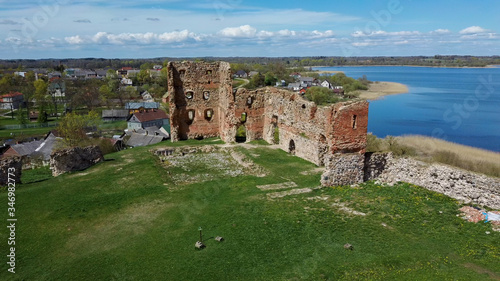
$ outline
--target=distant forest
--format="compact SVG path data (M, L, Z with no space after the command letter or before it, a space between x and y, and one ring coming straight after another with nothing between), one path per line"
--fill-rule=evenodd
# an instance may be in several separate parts
M104 69L108 68L115 69L128 66L129 67L139 68L143 63L154 64L162 64L166 61L181 61L185 60L206 61L226 61L232 63L258 64L279 63L289 67L333 66L397 65L418 66L457 67L483 67L489 65L500 65L500 56L467 56L445 55L437 55L435 56L384 57L330 57L326 56L310 57L279 57L275 58L267 57L212 57L190 58L173 58L165 57L161 58L139 59L114 59L92 58L70 59L49 59L31 60L27 59L7 60L0 60L0 70L20 70L38 68L54 69L60 65L64 65L67 68Z

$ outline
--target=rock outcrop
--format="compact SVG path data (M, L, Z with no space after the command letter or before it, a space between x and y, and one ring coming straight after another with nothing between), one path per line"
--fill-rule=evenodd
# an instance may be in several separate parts
M50 167L53 176L58 176L64 173L74 171L79 171L84 170L104 160L102 152L98 146L91 146L83 148L79 147L72 148L56 151L51 154L50 163Z
M22 165L22 159L19 157L7 157L9 158L1 159L0 162L0 186L7 186L9 182L9 178L12 181L10 182L21 183Z

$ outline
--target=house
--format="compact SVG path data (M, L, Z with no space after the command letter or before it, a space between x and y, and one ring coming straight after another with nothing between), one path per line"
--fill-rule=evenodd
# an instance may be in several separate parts
M142 99L146 102L154 102L154 99L152 95L147 91L146 91L142 93L141 92Z
M21 71L17 71L13 73L15 74L14 75L20 76L24 78L25 77L26 77L27 72Z
M334 94L335 93L339 95L344 95L344 88L341 86L337 86L333 87Z
M65 97L65 89L66 91L65 82L59 77L53 77L49 80L50 82L48 89L51 96L58 98Z
M58 142L63 139L59 136L59 133L55 130L51 130L47 135L39 147L36 148L34 152L31 156L38 157L42 158L41 159L44 163L44 165L49 163L50 157L50 156Z
M302 89L298 92L302 95L305 95L307 91L307 90L303 88L304 89Z
M110 110L103 110L102 113L102 118L105 122L108 121L114 121L127 120L129 115L129 110L123 109L112 109Z
M126 76L128 72L128 71L134 69L131 67L122 67L121 69L116 71L117 75L119 75Z
M236 72L234 76L238 78L247 78L248 76L248 75L244 70L240 70Z
M125 77L121 79L121 84L127 86L132 86L133 84L133 83L132 79L126 78Z
M38 140L34 141L28 142L12 145L11 145L9 149L4 153L2 157L4 158L12 156L25 157L34 153L37 148L42 144L42 141Z
M294 72L290 74L290 77L294 77L295 79L299 79L301 77L301 73L297 72Z
M11 92L11 93L0 96L0 109L18 109L23 102L24 101L24 97L22 93L16 92Z
M287 88L294 91L299 91L302 87L301 88L301 83L289 83Z
M299 82L303 85L307 85L304 87L308 87L315 86L317 85L317 79L316 79L312 77L301 77L300 79L299 77Z
M162 70L163 66L161 65L154 65L153 68L153 70L158 70L156 71Z
M284 80L280 80L282 81L277 81L276 83L276 87L285 87L286 85L286 81Z
M326 80L322 82L321 82L320 86L325 88L332 89L333 89L333 85L328 81Z
M95 69L96 77L96 78L100 78L100 79L108 77L107 76L107 70L105 69L97 69L96 71Z
M255 71L251 71L250 73L249 71L248 77L252 77L259 74L259 72Z
M169 122L170 117L163 111L158 109L155 109L150 111L136 112L131 115L127 120L128 126L128 130L131 131L142 129L149 127L153 127L154 126L158 128L165 127L169 130L170 128L170 120Z
M125 109L129 110L129 114L132 114L136 112L148 111L156 109L159 109L160 104L157 102L130 102L125 105Z
M130 137L126 141L126 145L132 147L145 146L155 144L170 138L170 134L163 127L159 128L155 126L151 127L148 127L144 129L140 129L133 131L127 131L126 134Z
M61 78L62 76L61 72L55 71L56 72L52 72L48 74L49 79L57 77L57 78Z
M161 136L149 135L145 134L141 134L133 132L130 136L130 138L126 141L126 145L132 147L137 147L151 145L156 144L164 140L165 139Z

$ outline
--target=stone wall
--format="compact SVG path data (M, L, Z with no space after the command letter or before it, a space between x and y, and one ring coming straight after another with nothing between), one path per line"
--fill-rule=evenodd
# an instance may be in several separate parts
M386 164L381 163L377 166L385 166L384 171L377 176L378 180L384 183L391 184L401 181L410 183L441 193L465 203L473 203L495 209L500 209L500 179L491 177L440 164L430 164L412 159L406 158L395 158L390 154L386 154L386 158L380 157L377 158Z
M322 177L321 184L325 186L347 185L375 179L380 182L392 185L398 182L405 182L417 185L433 191L441 193L465 203L473 203L496 209L500 209L500 179L489 177L479 174L440 164L431 164L408 158L396 158L390 153L366 153L364 156L360 154L337 154L328 158L325 171Z
M53 152L50 159L50 167L53 176L58 176L67 172L78 171L84 170L104 160L102 152L98 146L90 146L83 148L77 147L73 148L65 149Z
M172 141L208 137L215 137L220 135L221 124L225 119L225 115L227 108L221 107L222 101L227 99L232 90L230 67L229 63L222 62L208 63L182 62L170 62L168 66L168 87L170 108L171 126L171 137Z
M9 178L14 179L15 183L21 183L22 167L22 159L19 157L9 157L0 160L0 186L7 186L9 182L8 183ZM9 172L11 172L11 176L9 177ZM14 171L8 169L13 168Z
M276 88L263 88L251 91L242 88L233 92L231 84L231 71L228 63L221 62L215 63L169 62L169 87L172 131L171 141L186 139L219 136L225 142L234 142L238 127L243 126L246 130L246 142L262 138L270 143L274 143L274 133L277 127L279 131L279 146L284 150L319 165L324 165L326 156L336 153L364 153L366 145L366 138L368 114L368 101L350 101L319 107L315 104L302 98L299 94ZM216 109L212 120L207 120L205 112L211 109ZM202 94L210 90L210 99L206 100ZM189 112L195 113L191 121L188 117Z
M365 159L364 154L353 153L355 154L337 154L329 156L326 159L325 171L322 176L321 181L322 186L332 186L349 185L363 182L363 170Z

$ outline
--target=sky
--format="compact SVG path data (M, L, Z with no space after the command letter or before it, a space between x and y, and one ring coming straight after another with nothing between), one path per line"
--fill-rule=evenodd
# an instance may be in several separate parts
M110 0L105 1L87 0L34 0L12 1L0 0L0 59L81 58L93 57L106 58L204 57L208 56L231 57L336 56L359 56L472 55L481 56L500 55L500 0L471 1L467 0L351 0L322 1L268 0L209 0L205 1L149 0L138 1Z

